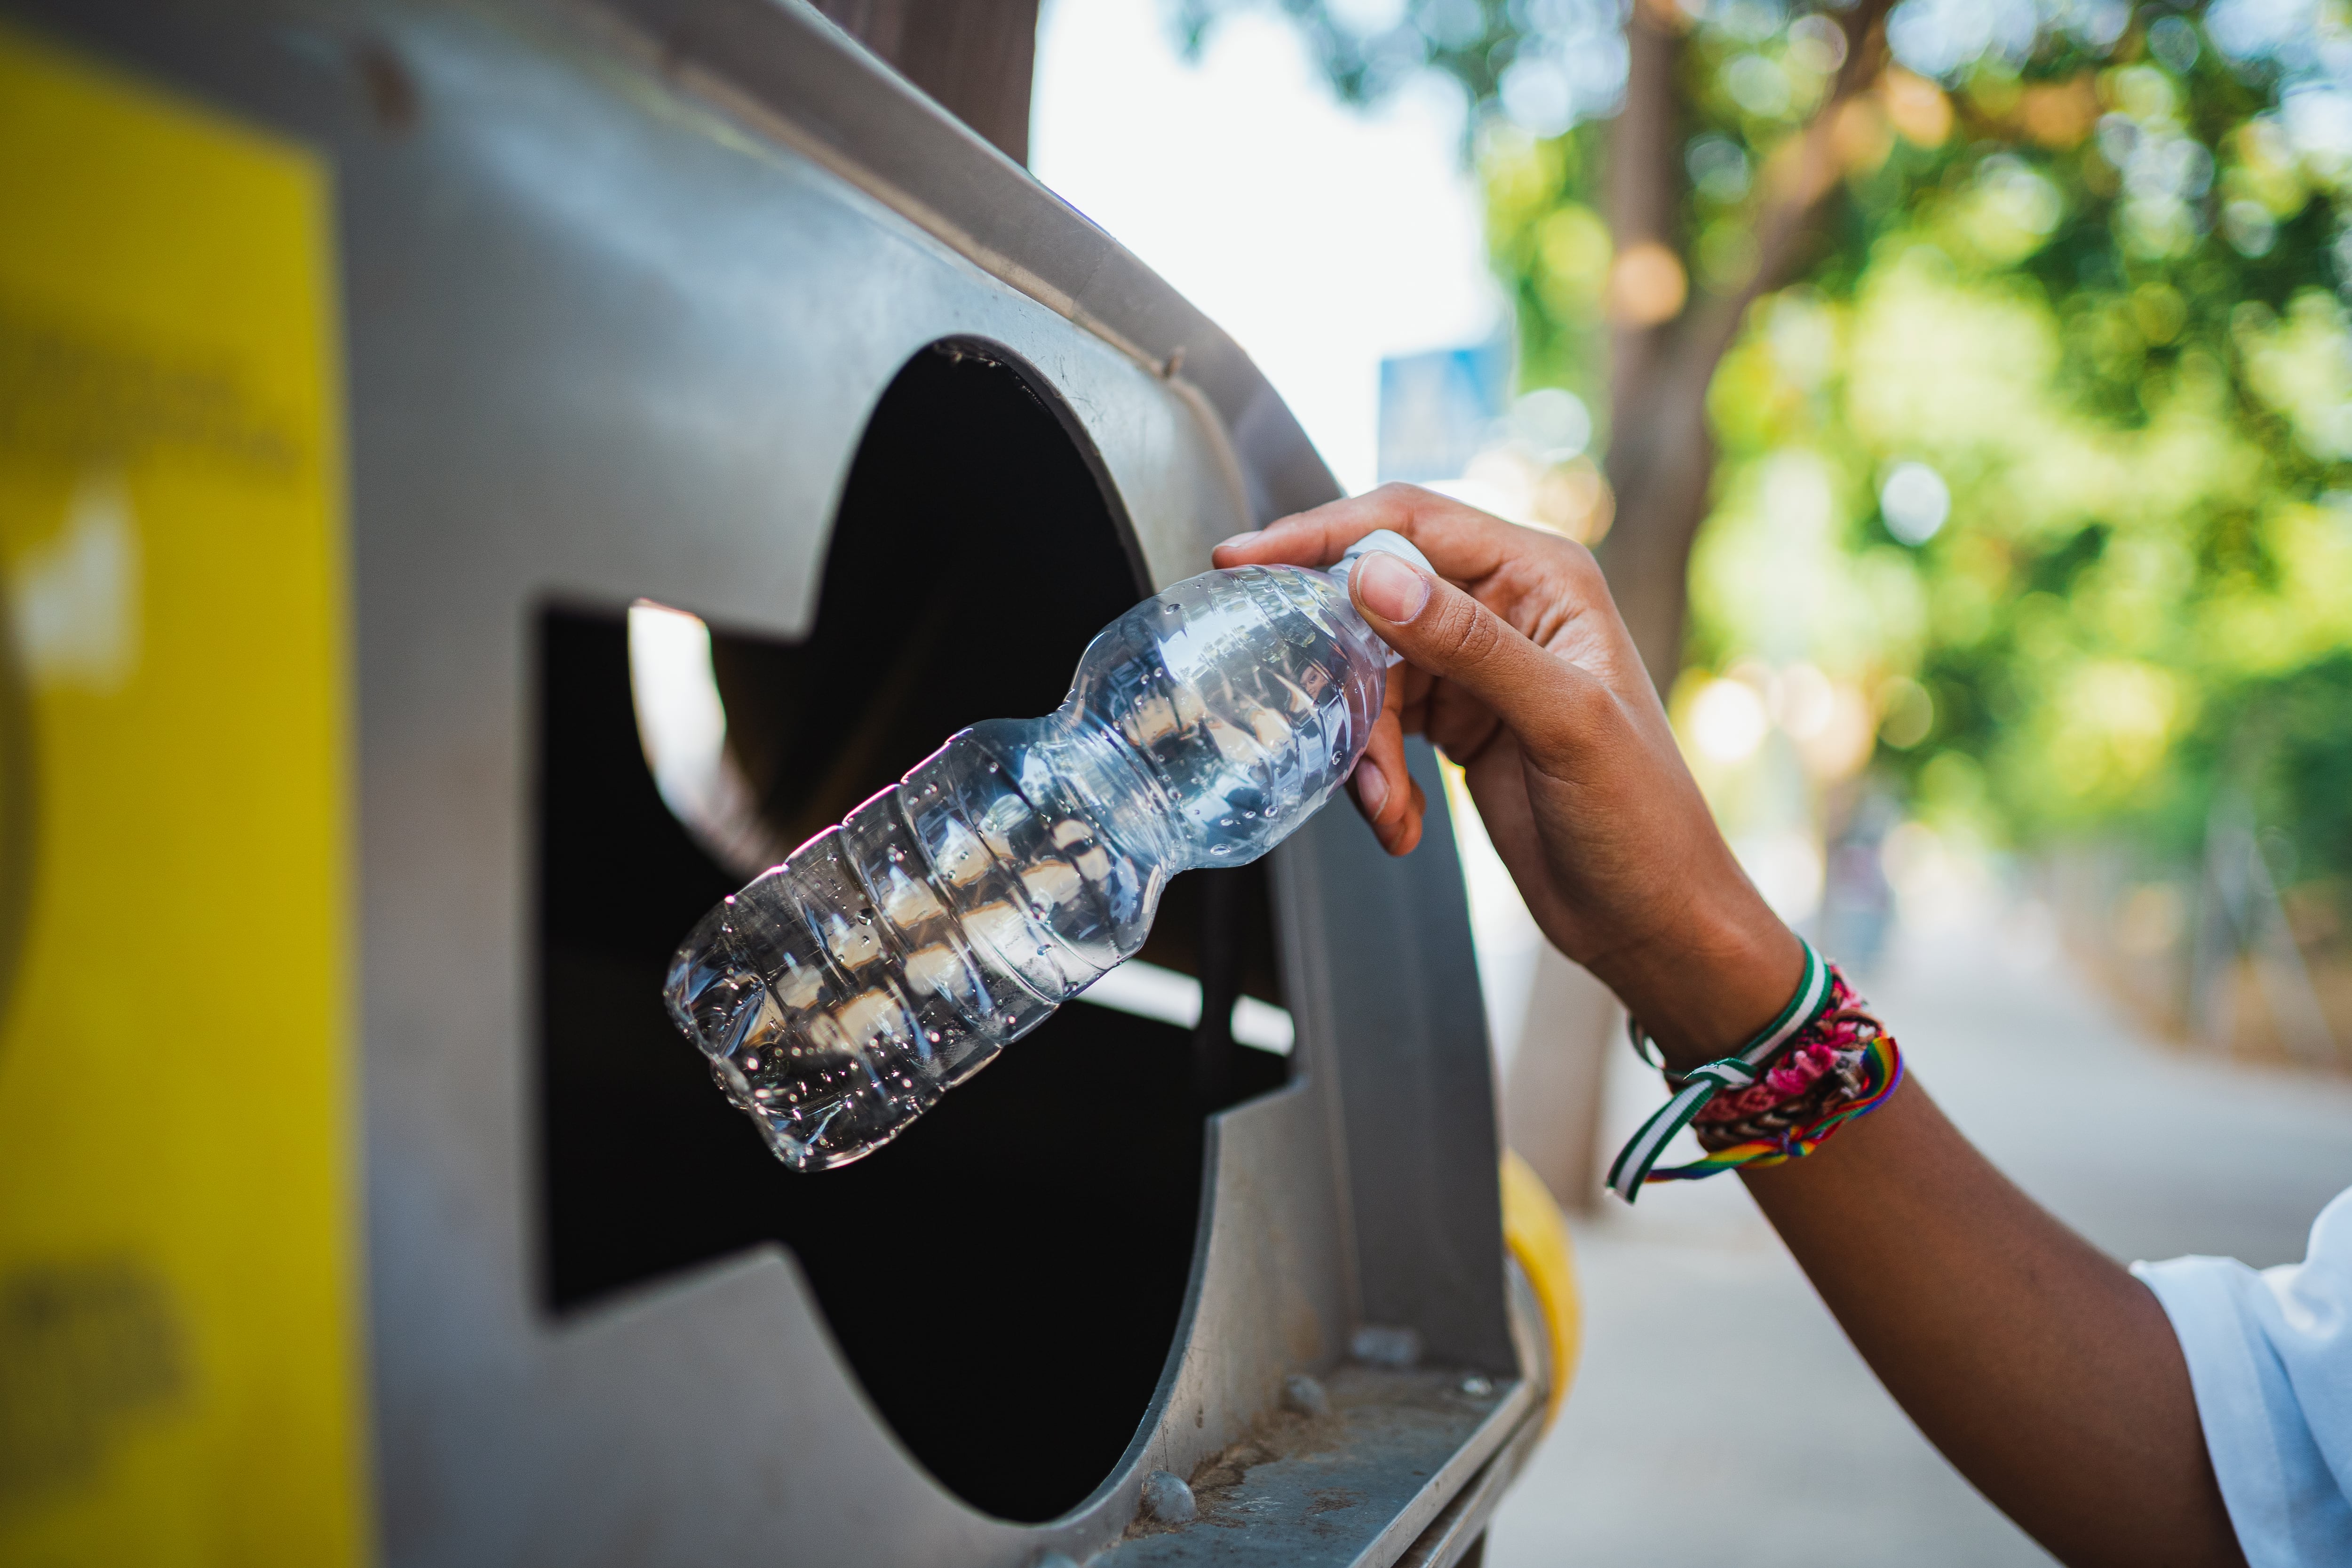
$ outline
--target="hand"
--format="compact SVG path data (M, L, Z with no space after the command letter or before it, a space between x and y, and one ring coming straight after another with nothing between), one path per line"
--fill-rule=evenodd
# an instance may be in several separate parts
M1674 1059L1688 1065L1735 1048L1785 1005L1802 968L1798 944L1740 871L1684 763L1662 707L1591 552L1568 540L1507 522L1415 487L1395 485L1291 517L1218 546L1215 564L1328 564L1364 533L1389 528L1414 542L1437 570L1434 578L1394 556L1375 553L1358 563L1351 590L1360 613L1407 661L1390 673L1386 707L1352 782L1360 808L1391 854L1408 853L1419 840L1424 799L1403 766L1403 735L1422 732L1464 769L1482 819L1536 921L1553 943L1611 985Z

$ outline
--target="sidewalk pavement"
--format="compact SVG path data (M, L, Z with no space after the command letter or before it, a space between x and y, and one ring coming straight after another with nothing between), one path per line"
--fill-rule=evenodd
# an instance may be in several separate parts
M1583 1361L1560 1422L1518 1480L1490 1531L1486 1568L1564 1566L1814 1568L1904 1563L1906 1568L1988 1568L2053 1562L1945 1464L1877 1384L1734 1178L1652 1191L1631 1211L1612 1199L1575 1230L1586 1308ZM1902 1042L1910 1066L1963 1131L2030 1193L2112 1255L2126 1260L2214 1252L2263 1266L2300 1258L2312 1216L2352 1179L2352 1081L2230 1065L2149 1040L2048 953L2021 957L1992 935L1948 932L1905 942L1862 987ZM1612 1067L1604 1146L1612 1151L1655 1102L1656 1085L1628 1060Z

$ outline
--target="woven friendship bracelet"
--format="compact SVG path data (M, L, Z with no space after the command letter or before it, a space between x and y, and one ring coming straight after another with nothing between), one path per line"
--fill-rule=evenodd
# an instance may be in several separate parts
M1801 938L1806 965L1795 994L1779 1016L1738 1052L1669 1080L1676 1092L1631 1139L1609 1170L1608 1186L1630 1205L1646 1182L1697 1179L1746 1166L1766 1167L1809 1155L1841 1127L1883 1104L1901 1081L1901 1053L1875 1018L1864 1012L1842 976ZM1655 1170L1667 1142L1696 1120L1706 1157L1689 1165ZM1651 1061L1650 1041L1636 1023L1629 1026L1637 1053Z

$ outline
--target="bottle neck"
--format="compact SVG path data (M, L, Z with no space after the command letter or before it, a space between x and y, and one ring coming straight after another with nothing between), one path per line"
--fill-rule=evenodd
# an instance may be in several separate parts
M1386 668L1393 668L1402 658L1374 633L1354 607L1350 583L1356 564L1363 556L1377 552L1396 556L1433 575L1435 571L1423 552L1402 535L1390 530L1375 530L1349 547L1338 563L1326 570L1326 574L1336 584L1346 613L1381 655Z

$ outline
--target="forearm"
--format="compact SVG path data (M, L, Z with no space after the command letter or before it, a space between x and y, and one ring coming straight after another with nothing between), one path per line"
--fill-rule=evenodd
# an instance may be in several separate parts
M2161 1307L2147 1289L2021 1193L1959 1134L1914 1079L1876 1113L1848 1127L1814 1158L1748 1174L1751 1192L1866 1361L1924 1433L1990 1500L2067 1563L2208 1564L2242 1563L2205 1448L2183 1356Z
M2211 1471L2183 1356L2160 1304L2145 1286L2028 1198L1960 1135L1914 1079L1875 1112L1845 1127L1813 1157L1744 1173L1755 1197L1866 1361L1925 1434L1989 1499L2068 1563L2234 1563L2242 1561ZM1612 982L1653 1032L1673 1066L1685 1069L1738 1047L1783 1006L1803 968L1802 950L1783 925L1735 894L1713 905L1728 915L1681 926L1683 952L1622 955Z
M1996 1505L2068 1564L2227 1564L2242 1563L2212 1471L2179 1343L2153 1292L2021 1194L1956 1131L1916 1080L1907 1080L1885 1105L1844 1127L1811 1157L1744 1173L1757 1200L1867 1362L1927 1436ZM1733 869L1664 906L1652 939L1591 953L1593 970L1628 1004L1672 1067L1685 1071L1738 1049L1782 1011L1805 972L1804 948Z

